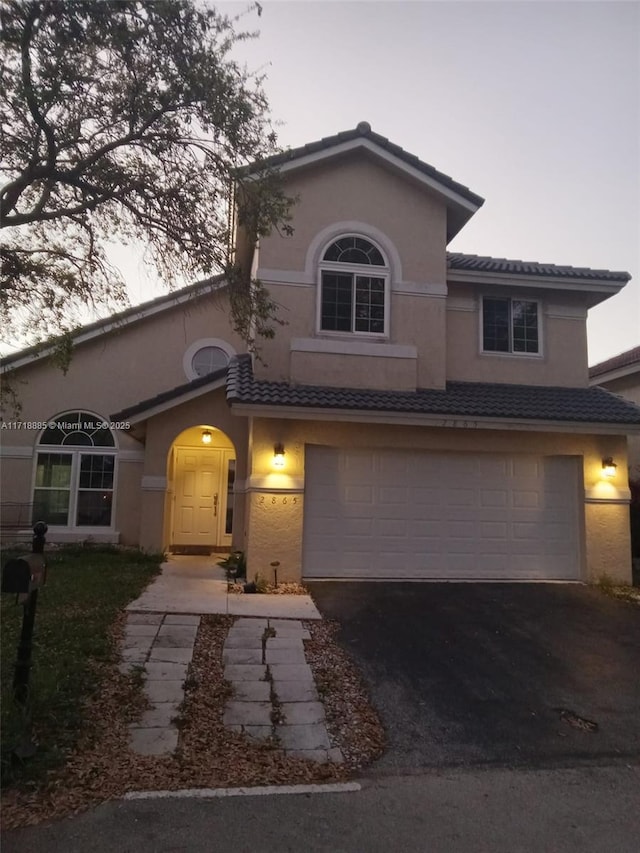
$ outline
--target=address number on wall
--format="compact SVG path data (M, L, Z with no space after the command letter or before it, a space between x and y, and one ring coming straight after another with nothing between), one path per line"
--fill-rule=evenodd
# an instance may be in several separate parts
M278 497L274 495L270 497L262 495L258 499L258 504L267 506L270 505L284 505L291 504L295 505L299 502L297 496L286 496Z

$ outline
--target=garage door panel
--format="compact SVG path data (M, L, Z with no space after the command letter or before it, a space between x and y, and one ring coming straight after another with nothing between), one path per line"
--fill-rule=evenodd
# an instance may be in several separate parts
M411 451L361 450L307 447L306 469L303 568L303 577L549 579L567 579L580 577L580 550L578 504L579 466L573 457L509 456L505 454L459 454Z
M503 521L498 521L494 522L484 522L480 524L480 534L483 540L495 540L506 541L508 534L508 525Z
M503 489L497 490L481 489L479 493L479 500L480 506L489 508L498 507L507 507L509 502L509 496L507 490Z
M418 486L411 488L411 499L414 504L420 506L436 506L440 504L440 496L437 488L433 487Z

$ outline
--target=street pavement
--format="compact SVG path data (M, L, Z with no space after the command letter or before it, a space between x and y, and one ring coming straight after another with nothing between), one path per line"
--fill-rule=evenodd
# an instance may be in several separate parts
M368 779L358 792L191 799L162 799L111 802L84 814L52 824L6 832L2 840L2 853L149 853L391 853L588 853L637 853L640 839L640 768L622 765L614 767L585 767L566 770L513 770L437 771L421 775Z

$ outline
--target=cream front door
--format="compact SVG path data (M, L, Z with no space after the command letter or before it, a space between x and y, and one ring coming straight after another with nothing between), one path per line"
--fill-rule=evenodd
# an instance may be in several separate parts
M222 450L210 448L176 448L173 525L172 545L216 547L219 543L220 520L223 507L223 493L221 487L221 479Z

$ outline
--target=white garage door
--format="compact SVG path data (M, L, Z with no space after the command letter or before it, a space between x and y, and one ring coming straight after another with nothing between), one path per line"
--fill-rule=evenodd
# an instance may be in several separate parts
M578 505L578 459L570 457L543 457L524 455L426 453L421 451L355 450L306 446L303 558L304 578L443 579L580 579L580 547Z

